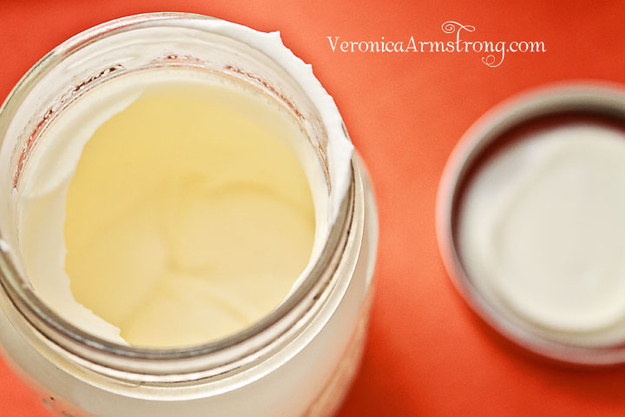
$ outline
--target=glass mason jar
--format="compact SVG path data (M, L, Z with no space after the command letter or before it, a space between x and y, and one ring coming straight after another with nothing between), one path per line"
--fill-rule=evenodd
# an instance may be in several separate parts
M327 193L333 193L329 178L333 173L328 161L328 118L321 118L316 95L311 97L292 73L292 62L303 64L284 47L274 52L260 47L264 34L234 24L202 16L173 13L160 13L134 16L113 21L83 32L54 49L28 72L11 93L0 111L0 197L3 203L0 213L0 308L0 340L6 357L15 370L41 393L43 403L58 416L138 417L193 416L245 417L284 416L330 416L336 411L356 372L363 347L371 296L377 245L377 214L368 176L357 154L352 158L348 189L316 265L281 305L257 323L229 337L198 346L170 349L150 349L118 345L80 330L49 308L37 295L23 272L17 237L19 204L11 197L20 192L20 176L28 167L28 158L51 121L63 115L64 108L93 87L133 71L157 67L200 68L223 74L258 87L300 120L325 170ZM331 105L333 120L341 126L342 134L347 135L336 106ZM249 43L236 36L243 30L249 35Z

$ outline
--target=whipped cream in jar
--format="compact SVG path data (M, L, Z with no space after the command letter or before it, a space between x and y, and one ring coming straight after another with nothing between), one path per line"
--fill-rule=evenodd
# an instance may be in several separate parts
M83 32L56 48L29 71L9 96L0 113L0 188L4 208L0 214L0 307L0 342L11 365L41 393L43 403L59 416L314 416L330 416L337 410L357 370L364 343L372 292L377 243L377 213L367 172L353 148L335 104L306 65L283 46L278 33L264 33L217 19L178 13L159 13L126 17Z

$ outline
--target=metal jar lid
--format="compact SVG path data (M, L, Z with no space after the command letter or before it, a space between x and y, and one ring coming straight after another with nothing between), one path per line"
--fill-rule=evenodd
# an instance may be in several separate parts
M592 83L567 83L537 89L509 99L486 113L467 131L453 151L445 167L439 187L436 208L436 228L439 247L445 266L455 286L470 308L482 319L499 333L512 342L538 355L560 362L579 365L601 366L625 363L625 340L607 345L580 344L563 341L544 332L537 332L521 318L505 312L486 294L475 283L463 264L457 237L459 207L463 189L469 176L478 169L480 161L504 141L511 131L518 130L528 125L567 118L571 119L576 117L607 120L614 125L625 126L625 89L619 85Z

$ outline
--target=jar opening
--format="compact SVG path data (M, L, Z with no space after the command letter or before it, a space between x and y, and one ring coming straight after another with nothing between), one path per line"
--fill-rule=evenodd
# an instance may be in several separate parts
M329 283L349 225L353 200L351 164L336 164L337 151L328 147L328 135L335 136L340 130L340 137L334 142L347 141L338 111L311 73L292 77L293 66L304 66L293 55L288 55L296 63L275 62L275 57L257 49L253 41L251 46L225 34L236 25L195 16L180 14L151 14L122 19L101 26L81 34L57 48L30 71L12 93L3 108L0 126L4 141L1 153L3 175L9 180L0 190L5 195L15 194L20 188L23 175L45 132L64 111L100 86L105 87L108 82L148 68L197 68L220 73L252 85L276 101L298 120L312 144L321 175L308 177L313 190L325 184L325 201L315 202L315 208L336 221L317 222L326 226L325 237L314 254L317 258L299 284L279 307L258 322L233 335L208 344L176 349L146 349L125 346L95 337L68 323L43 303L25 282L20 254L14 249L19 247L16 214L19 208L14 204L2 217L2 284L17 307L31 323L47 337L71 353L106 367L146 372L145 364L132 363L134 359L155 362L149 372L157 373L185 372L200 366L196 358L212 355L209 361L202 361L201 368L216 373L223 372L224 367L242 366L236 360L251 360L277 339L298 328L293 325L311 313L330 288ZM333 166L348 166L348 172L334 172ZM301 82L303 76L315 80L303 88ZM205 30L207 22L217 25L218 31ZM351 147L343 145L345 153L351 159ZM202 56L208 49L211 55L209 60ZM283 49L275 53L283 58ZM304 167L309 174L314 169ZM180 36L175 42L172 35Z

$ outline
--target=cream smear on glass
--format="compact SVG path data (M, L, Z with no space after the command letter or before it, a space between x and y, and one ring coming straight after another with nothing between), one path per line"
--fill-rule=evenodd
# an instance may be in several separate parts
M211 341L243 329L272 311L286 298L300 276L307 274L320 252L328 233L327 192L319 186L323 179L321 168L305 133L295 119L266 96L248 86L203 71L153 69L125 75L104 83L77 100L50 126L30 159L19 198L20 245L27 276L40 297L63 317L88 332L119 343L155 348L185 346Z
M603 125L577 122L536 132L529 138L515 142L486 161L469 182L460 206L458 235L461 258L472 281L478 289L507 315L522 320L540 332L562 340L585 344L599 344L612 343L625 337L625 137L621 131Z

